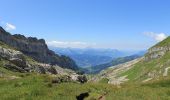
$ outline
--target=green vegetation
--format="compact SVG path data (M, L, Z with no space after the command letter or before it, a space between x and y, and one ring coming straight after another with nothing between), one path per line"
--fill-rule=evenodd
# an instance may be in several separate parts
M103 78L98 82L101 83L108 83L109 79L105 78Z
M143 80L147 78L148 77L146 77L148 73L154 71L157 73L154 73L158 75L156 76L160 76L157 74L161 74L157 72L162 71L162 73L167 66L168 68L170 63L169 60L170 56L170 52L167 52L166 55L163 56L159 58L150 60L151 61L141 61L134 65L134 67L129 70L124 72L123 74L122 72L120 76L124 76L127 75L127 78L131 80L131 81L136 80L136 81L139 80Z
M136 99L145 100L166 100L170 99L170 80L169 78L165 78L158 81L154 81L147 83L138 83L140 84L134 83L128 83L124 84L119 87L112 85L106 84L107 81L108 83L108 79L104 78L99 82L97 83L87 83L83 84L71 82L66 82L58 84L59 83L54 83L51 81L55 78L54 77L49 75L44 75L33 73L22 73L12 72L8 70L4 69L1 65L0 70L0 72L2 72L9 76L7 77L0 77L0 94L1 100L53 100L76 100L76 96L81 95L79 94L89 92L89 96L84 100L92 100L100 98L104 98L107 100L118 100L138 100ZM10 76L16 76L16 78L14 79L10 78Z
M24 74L20 75L20 78L14 79L8 79L0 78L0 94L1 100L52 100L76 100L76 96L77 96L82 93L88 92L90 96L85 99L87 100L91 100L101 98L101 97L106 99L107 100L118 100L138 100L136 99L145 100L166 100L170 99L170 79L163 79L159 81L142 84L125 84L120 86L122 87L118 87L111 85L103 83L87 83L83 84L70 82L68 83L63 83L59 84L53 83L50 81L54 78L52 77L47 75L33 74ZM107 79L102 79L105 80Z

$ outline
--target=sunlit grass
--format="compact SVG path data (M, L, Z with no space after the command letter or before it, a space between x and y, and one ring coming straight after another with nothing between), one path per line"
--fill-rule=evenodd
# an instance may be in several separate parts
M115 86L104 83L89 83L83 84L71 82L67 83L55 84L51 83L52 77L47 75L33 74L27 74L29 75L24 75L21 77L17 79L10 80L4 79L0 79L0 94L1 100L17 100L21 99L28 100L75 100L78 95L82 93L88 92L90 96L86 98L87 100L96 99L103 95L107 100L166 100L170 99L170 79L162 79L158 81L148 82L150 83L134 84L128 83L120 86L120 87Z

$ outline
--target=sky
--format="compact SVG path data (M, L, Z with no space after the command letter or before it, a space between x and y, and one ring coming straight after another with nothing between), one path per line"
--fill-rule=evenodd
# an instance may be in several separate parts
M170 33L170 0L0 0L1 4L0 9L0 25L8 31L13 34L22 34L28 37L30 36L45 39L47 44L54 47L63 47L84 48L88 47L97 48L109 48L127 50L142 50L147 49L153 45L166 38Z

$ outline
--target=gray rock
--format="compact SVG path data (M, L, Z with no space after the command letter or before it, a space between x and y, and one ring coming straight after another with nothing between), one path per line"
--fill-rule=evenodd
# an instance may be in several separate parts
M51 66L52 67L47 68L47 71L52 74L58 74L57 69L56 71L55 67Z
M164 47L154 47L148 50L148 52L145 57L144 60L147 61L154 59L159 58L165 55L166 52L170 51L170 47L166 46Z
M17 66L22 67L20 68L24 68L28 67L26 63L26 61L24 55L20 52L15 50L9 49L4 48L0 46L0 56L5 59L10 61Z
M80 75L77 77L77 81L81 82L79 83L83 83L87 82L87 77L84 75Z
M35 68L35 72L37 72L41 74L46 74L46 71L44 67L40 66L36 66Z
M53 79L52 78L52 83L58 83L69 82L73 81L70 76L66 75L62 75L64 76L56 77Z

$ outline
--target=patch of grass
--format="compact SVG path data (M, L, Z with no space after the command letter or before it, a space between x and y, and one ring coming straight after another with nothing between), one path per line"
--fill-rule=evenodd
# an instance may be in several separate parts
M108 83L109 79L105 78L103 78L98 82L101 83Z
M158 81L154 81L146 84L130 84L130 83L122 85L121 88L119 88L115 86L103 83L87 83L83 84L75 83L68 82L59 84L51 84L51 76L46 75L32 74L30 75L25 75L24 77L17 79L12 80L0 79L0 94L1 100L16 100L20 99L29 100L76 100L76 96L80 95L79 94L88 92L90 94L89 95L86 99L86 100L90 100L97 99L102 96L108 100L119 100L165 100L170 98L170 79L163 79Z

